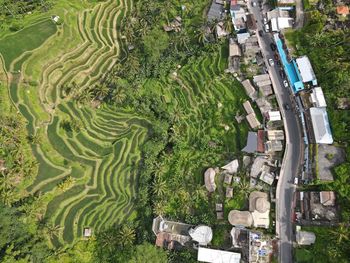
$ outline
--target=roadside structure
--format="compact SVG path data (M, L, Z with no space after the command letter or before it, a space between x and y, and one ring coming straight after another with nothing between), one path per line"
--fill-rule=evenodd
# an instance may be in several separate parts
M316 235L312 232L307 231L303 231L299 230L302 228L299 226L297 226L296 237L296 241L298 245L311 245L315 243L316 239Z
M268 113L268 117L269 121L281 121L281 116L280 111L269 111Z
M239 253L227 251L212 249L200 247L198 249L197 259L199 262L218 263L240 263L241 261L241 254Z
M332 191L310 192L305 191L297 192L297 196L296 217L297 222L301 225L325 225L330 226L334 225L339 221L339 217L336 202L336 194Z
M299 70L302 82L305 83L311 82L313 86L317 85L317 80L313 69L310 61L307 56L303 56L295 59L297 67Z
M270 204L268 200L268 195L263 192L254 191L250 194L249 199L249 211L231 210L228 216L228 219L231 225L235 226L248 227L253 227L268 228L270 221L269 216L270 208Z
M312 125L314 136L314 140L316 143L323 144L332 144L333 142L333 138L330 127L328 116L326 109L327 108L319 108L313 107L308 110L310 111L309 112L311 117Z
M325 107L327 106L323 92L321 87L316 87L312 89L310 96L311 103L315 106L313 107Z

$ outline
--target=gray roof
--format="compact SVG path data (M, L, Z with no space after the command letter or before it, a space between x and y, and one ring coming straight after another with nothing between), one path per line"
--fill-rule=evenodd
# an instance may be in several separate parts
M247 145L241 150L248 153L253 153L257 151L257 133L255 132L250 132L252 131L248 132Z
M314 233L313 232L301 231L297 231L296 238L297 243L300 245L310 245L314 243L315 243L316 237Z

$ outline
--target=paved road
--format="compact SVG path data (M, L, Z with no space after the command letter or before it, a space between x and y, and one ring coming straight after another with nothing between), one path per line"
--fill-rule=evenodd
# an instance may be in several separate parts
M299 121L299 118L293 109L289 110L285 110L283 105L288 104L292 107L295 103L293 98L290 94L289 88L285 88L283 84L283 80L280 75L280 67L275 63L274 67L267 66L276 96L283 118L286 135L286 149L278 182L276 194L276 233L280 240L279 249L279 262L286 263L292 263L292 257L293 228L292 221L292 206L294 193L296 188L293 182L298 173L302 158L303 145L302 132ZM264 33L261 38L258 34L259 43L266 62L268 58L273 58L274 53L269 46L272 42L272 35ZM254 15L257 22L258 30L263 30L262 13L258 5L253 8L249 2L250 12Z

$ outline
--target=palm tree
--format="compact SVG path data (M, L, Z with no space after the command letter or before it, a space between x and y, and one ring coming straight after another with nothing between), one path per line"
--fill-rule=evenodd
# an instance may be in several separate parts
M113 94L113 100L118 104L122 104L125 100L126 99L126 95L123 89L121 88L116 88Z
M62 227L58 225L50 224L46 224L44 227L44 233L51 239L55 238L54 237L54 236L58 236L60 230L62 230Z
M226 14L225 19L224 17L223 24L224 30L230 34L231 34L232 30L233 30L233 26L231 16L228 14Z
M91 90L88 89L84 89L83 92L75 97L76 101L80 104L85 104L92 101L94 97L91 91Z
M140 65L139 59L135 56L134 55L130 55L127 60L126 63L126 67L128 71L131 75L135 74L139 71Z
M118 232L118 241L120 245L124 247L132 245L135 240L136 237L135 230L128 225L126 224L123 224Z
M166 182L161 179L159 178L161 177L157 177L153 182L152 189L153 193L158 197L161 197L165 195L167 191L167 187Z
M350 232L347 226L343 223L342 223L334 230L329 231L333 234L333 238L335 238L337 243L337 244L341 244L343 240L344 241L348 241L350 238Z
M166 207L164 202L162 201L158 201L160 202L156 202L154 203L153 212L156 215L164 215L166 211Z
M239 183L239 191L245 195L245 197L248 197L251 191L250 184L250 183L246 178L244 175L243 179L242 177Z
M200 44L204 44L208 42L209 42L206 35L208 30L206 26L201 26L197 31L196 35L197 39Z
M105 83L101 83L100 85L96 85L93 90L95 95L99 100L103 100L109 93L110 89L109 88Z

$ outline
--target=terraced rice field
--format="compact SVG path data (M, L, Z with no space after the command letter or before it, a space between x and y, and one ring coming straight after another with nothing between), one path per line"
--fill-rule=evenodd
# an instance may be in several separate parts
M4 36L0 41L0 50L2 57L2 71L6 72L10 98L20 113L26 118L29 135L40 137L40 143L33 145L33 152L39 164L39 170L33 184L26 189L30 193L40 192L49 196L49 201L43 215L53 225L61 227L58 235L51 239L51 243L55 246L71 244L78 238L82 237L84 227L90 227L95 231L123 221L133 216L133 201L135 197L137 169L141 157L139 147L148 136L147 121L125 111L104 105L97 109L79 106L71 97L63 98L61 86L74 83L79 87L78 93L95 84L104 72L125 52L119 43L120 35L117 27L121 20L130 10L131 3L126 0L110 1L82 6L81 1L62 1L59 14L63 21L63 25L57 27L46 15L16 34ZM67 121L80 123L79 130L68 131L62 127Z
M181 112L180 117L184 126L180 128L183 134L188 140L188 144L192 145L200 140L201 138L208 137L212 139L216 138L222 141L225 145L228 152L235 152L245 146L248 127L245 122L239 124L235 121L234 117L237 111L244 112L242 104L247 98L241 85L236 79L223 72L227 67L227 47L223 47L219 50L209 54L205 54L192 60L178 71L176 77L172 76L146 82L146 86L145 90L151 90L161 94L170 111L177 112ZM194 153L188 158L195 160L198 156Z
M27 122L28 134L39 138L39 143L33 144L32 150L39 164L38 173L33 182L27 189L28 193L42 192L48 200L42 214L53 226L60 226L59 233L50 239L51 245L58 246L73 244L82 237L84 227L91 227L94 232L136 216L133 207L136 194L136 181L139 162L141 158L140 147L147 139L149 122L132 112L104 104L99 108L84 107L74 102L71 96L66 97L62 96L62 86L74 83L80 88L73 93L78 94L96 83L114 62L126 53L119 41L121 37L118 26L122 18L130 12L131 4L128 0L110 0L96 4L66 0L59 3L55 11L64 21L62 25L56 26L46 17L42 17L21 31L11 35L1 36L0 41L1 65L0 70L6 74L10 99ZM162 97L170 112L181 111L182 125L181 130L190 145L204 137L219 138L223 141L228 152L234 152L243 146L247 129L246 124L237 125L234 120L235 111L241 107L243 91L237 81L223 73L226 66L227 50L223 49L210 56L204 55L190 62L179 71L177 77L165 76L160 79L150 79L144 85L143 92L153 92ZM190 150L187 162L195 162L200 158L198 152ZM78 128L70 130L63 128L67 122L78 123ZM36 35L35 41L25 41L26 37L32 38Z

